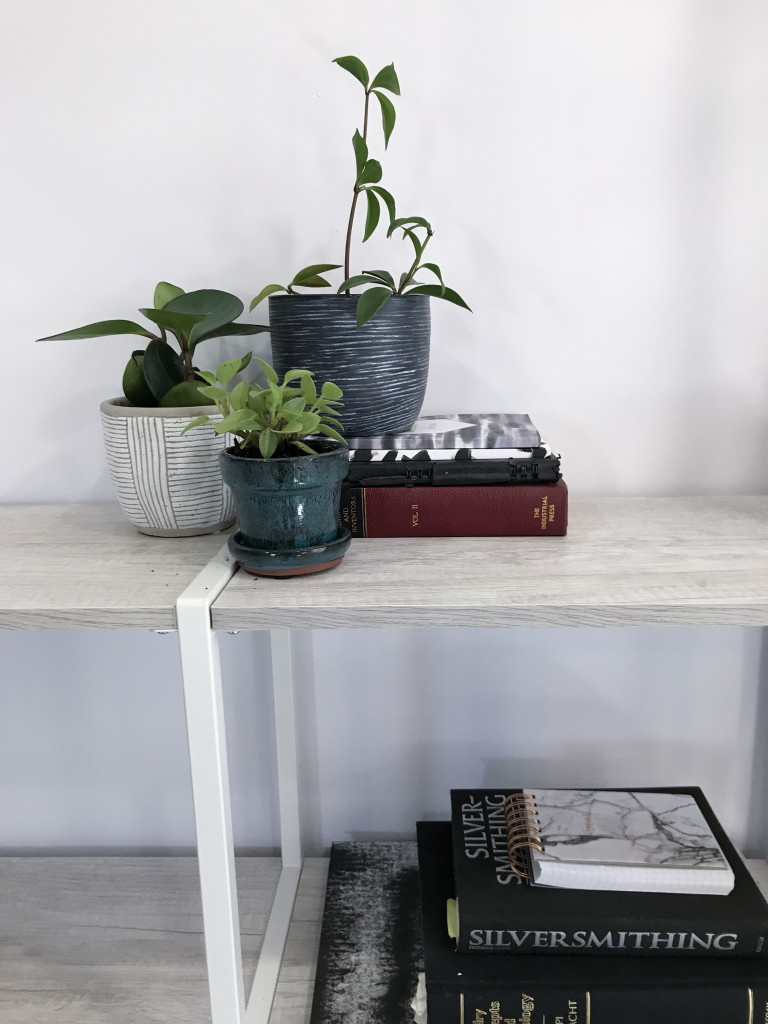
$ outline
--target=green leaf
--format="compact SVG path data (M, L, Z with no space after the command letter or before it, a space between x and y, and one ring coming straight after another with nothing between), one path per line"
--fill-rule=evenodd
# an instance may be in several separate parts
M306 375L312 376L311 371L304 369L294 368L286 372L284 376L283 383L284 385L293 381L302 379Z
M306 405L306 399L300 395L290 399L282 404L282 413L303 412Z
M267 390L261 390L251 389L249 393L247 404L247 408L261 416L265 415L267 411L266 406L266 398L269 393Z
M371 89L381 88L386 89L396 95L400 95L400 86L394 66L394 62L379 71L370 86Z
M164 307L164 311L171 311L204 317L199 323L193 327L189 339L192 346L203 336L212 337L215 330L235 320L243 311L244 307L240 299L229 293L215 289L201 289L180 295L173 299Z
M276 292L281 291L287 291L287 288L281 285L275 284L271 284L266 286L252 299L249 307L249 311L252 311L263 299Z
M426 243L422 243L414 231L408 229L404 229L403 234L404 237L408 237L414 246L417 260L421 257Z
M367 212L363 242L364 242L371 236L379 222L380 212L380 206L379 201L375 194L366 190L365 194L367 201Z
M197 375L205 381L212 386L216 384L216 378L215 374L207 371L196 370Z
M352 139L356 162L356 174L358 180L368 159L368 148L366 142L356 129Z
M243 323L230 323L218 328L214 328L210 333L206 332L198 336L196 340L190 344L190 348L193 353L197 345L204 341L214 338L222 337L245 336L250 336L262 333L269 332L270 328L264 325L249 324Z
M470 311L472 310L463 299L453 290L449 288L445 288L443 293L440 285L420 285L405 292L406 295L415 294L422 294L445 299Z
M395 208L395 201L392 195L385 189L379 185L371 185L366 187L371 191L375 192L385 203L387 207L390 219L390 222L394 220L396 215Z
M135 322L124 320L109 320L95 323L76 329L58 334L37 339L37 341L82 339L106 336L129 335L139 335L151 339L157 336Z
M326 382L322 384L321 393L321 397L326 400L337 400L341 398L343 394L342 390L339 386L332 382Z
M425 218L419 217L404 217L393 220L388 231L388 235L391 235L398 227L413 226L423 227L430 231L431 231L431 226Z
M228 397L224 389L217 386L199 385L199 389L200 393L212 399L214 403L220 402L224 403L228 403Z
M259 449L262 457L267 458L271 457L274 453L277 447L278 442L278 438L271 430L264 430L259 437Z
M343 291L365 284L377 284L382 283L375 277L363 274L353 276L342 283L339 288L337 294L339 294Z
M191 381L183 381L173 387L164 395L159 404L163 407L206 406L215 404L211 398L201 393L199 382Z
M160 340L153 340L147 346L144 357L143 367L148 387L159 402L171 388L186 379L186 370L183 362L179 355L167 343Z
M225 388L229 382L241 369L241 359L233 359L222 362L217 368L216 375L221 385Z
M253 412L248 409L243 409L231 413L215 425L215 432L218 434L231 432L232 433L238 430L246 429L256 426L256 418Z
M360 328L372 318L391 296L392 292L388 288L382 287L373 287L362 293L357 304L356 311L357 327Z
M320 423L320 417L315 413L310 411L306 411L300 416L301 429L304 434L310 434L316 431Z
M382 122L385 144L385 149L387 148L389 139L395 126L396 116L395 108L391 100L381 92L374 92L381 106Z
M188 431L200 425L214 423L208 415L200 415L184 427L181 433L184 434Z
M152 407L157 405L157 401L149 388L144 374L143 363L144 356L143 352L134 352L127 364L124 371L122 383L124 395L132 405L139 407Z
M279 379L278 375L272 366L262 359L256 356L257 361L264 372L269 383L273 384L277 384Z
M362 185L380 182L382 176L382 170L380 162L374 159L368 159L365 163L358 175L357 185Z
M385 270L375 270L371 271L363 271L364 274L374 278L378 281L385 284L394 291L395 289L395 285L394 280L391 274Z
M291 443L296 447L306 453L310 455L317 455L318 453L308 445L302 441L297 439L293 439Z
M299 287L330 287L330 283L320 275L316 275L312 277L306 278L299 283Z
M240 380L232 389L229 394L229 403L235 412L239 409L245 409L248 404L248 396L249 386L247 380Z
M433 263L425 263L418 267L417 266L417 271L421 269L426 269L432 272L439 280L442 289L440 297L444 297L446 289L439 266Z
M334 269L339 269L342 265L322 264L316 264L304 268L298 272L290 283L292 285L301 285L306 278L310 278Z
M369 74L367 68L359 58L350 55L334 59L332 62L336 63L355 77L367 90L369 81Z
M183 289L167 282L159 282L155 289L153 303L155 309L161 309L170 301L179 295L184 294Z
M341 442L346 443L342 435L333 428L325 423L321 423L317 428L317 432L323 434Z
M194 327L205 319L205 316L172 311L164 307L160 309L151 309L145 308L140 310L147 318L160 326L179 333L188 341Z
M317 390L312 376L308 376L301 379L301 394L309 401L314 401L317 396Z

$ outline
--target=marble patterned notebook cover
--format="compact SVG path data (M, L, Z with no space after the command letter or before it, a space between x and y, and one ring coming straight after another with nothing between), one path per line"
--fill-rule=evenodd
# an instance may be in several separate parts
M366 438L346 438L350 449L399 450L430 450L476 448L503 449L538 447L541 443L541 436L527 414L497 413L452 414L423 416L415 422L411 430L399 433Z
M733 889L734 877L729 864L693 796L676 793L630 791L531 789L526 791L534 800L543 851L531 850L533 884L572 888L589 889L726 894Z

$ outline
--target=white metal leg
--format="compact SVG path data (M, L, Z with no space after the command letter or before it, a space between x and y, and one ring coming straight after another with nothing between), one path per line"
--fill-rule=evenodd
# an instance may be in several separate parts
M212 1017L212 1024L268 1024L302 866L291 639L289 631L272 630L272 667L283 866L246 1010L244 991L229 783L218 640L211 626L211 605L234 573L234 564L225 546L177 600L177 615L190 754L206 950Z
M218 644L218 638L211 628L210 607L235 571L234 563L225 546L177 600L177 615L191 768L207 964L213 1024L242 1024L245 1007L229 784Z
M300 877L303 855L301 844L293 669L290 631L273 629L271 633L272 667L281 844L283 866L247 1006L246 1024L266 1024L272 1004Z

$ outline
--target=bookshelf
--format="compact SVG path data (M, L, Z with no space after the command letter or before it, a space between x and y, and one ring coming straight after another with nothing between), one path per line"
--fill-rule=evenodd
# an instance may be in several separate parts
M564 538L532 538L359 540L334 572L290 580L260 580L235 570L219 536L171 540L142 537L110 505L4 506L0 510L0 628L125 628L178 629L184 682L213 1024L256 1024L269 1018L303 865L297 779L291 629L412 626L511 626L768 625L768 496L707 497L571 499L569 534ZM249 999L244 994L217 630L270 630L283 864Z

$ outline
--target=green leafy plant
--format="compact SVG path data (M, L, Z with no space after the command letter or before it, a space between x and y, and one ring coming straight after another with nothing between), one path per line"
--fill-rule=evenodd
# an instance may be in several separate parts
M380 184L383 174L380 161L370 157L368 144L369 106L371 96L376 96L380 107L385 150L388 146L396 121L396 110L387 92L399 96L401 87L393 64L385 66L372 79L365 64L355 56L337 57L334 62L347 71L363 86L365 96L362 132L356 129L352 139L355 161L355 176L351 207L347 226L343 267L344 280L337 291L349 294L351 288L362 286L367 288L358 299L356 314L357 326L361 327L371 319L393 295L421 294L444 299L464 308L470 308L457 292L445 286L438 264L422 262L424 251L435 231L424 217L397 217L395 198ZM382 201L389 216L388 238L399 228L414 246L416 257L409 269L400 274L397 285L392 274L385 270L366 271L350 277L350 253L358 198L365 193L367 208L363 242L369 239L380 222ZM250 303L251 311L268 296L281 291L294 295L297 287L319 288L331 286L322 274L342 267L334 264L316 264L299 271L287 286L276 284L266 285ZM422 284L414 279L419 270L428 271L436 277L438 283ZM424 229L424 235L419 238L418 229Z
M145 348L134 350L125 368L122 384L125 397L132 405L142 407L176 407L213 404L211 399L201 394L199 388L202 378L193 361L195 350L201 342L217 337L254 335L269 330L265 326L234 322L244 309L241 300L227 292L211 289L198 290L186 293L180 288L167 282L159 282L155 290L153 307L138 310L159 330L159 334L138 323L127 320L114 320L98 322L73 330L39 339L39 341L78 339L124 335L138 335L150 340ZM179 348L178 353L167 340L169 335L174 338Z
M200 387L200 392L214 404L224 419L213 422L207 414L198 417L185 427L184 432L202 424L214 423L215 433L230 433L239 438L238 453L265 458L291 456L294 448L311 455L318 453L307 443L313 436L320 435L345 443L341 433L343 427L336 414L341 404L342 391L335 383L325 382L318 393L312 372L300 368L287 371L281 384L274 368L261 359L257 359L266 375L268 385L263 388L241 380L227 392L227 387L243 366L242 360L232 360L221 363L215 374L200 372L208 385Z

